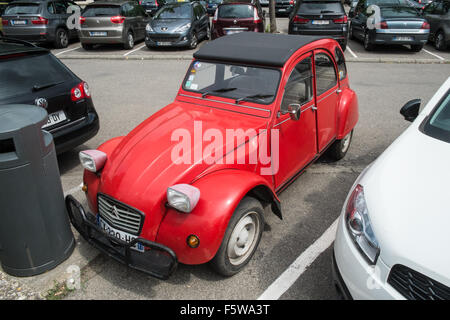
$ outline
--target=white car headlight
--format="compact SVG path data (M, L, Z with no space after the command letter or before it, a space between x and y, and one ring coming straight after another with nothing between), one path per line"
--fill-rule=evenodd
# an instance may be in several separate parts
M146 31L149 32L154 32L154 31L151 26L149 22L146 26Z
M371 264L375 264L380 252L379 244L374 234L369 216L369 214L364 195L363 187L358 184L353 191L347 202L345 217L346 225L351 237L358 248L368 260Z
M197 188L187 184L179 184L172 186L167 189L167 196L168 204L172 207L179 211L187 213L191 212L197 204L200 196L200 190Z
M174 32L184 32L188 30L191 26L191 23L188 23L175 29Z
M82 165L85 169L94 173L102 169L107 159L107 155L103 152L98 150L85 150L80 152L79 153L79 158Z

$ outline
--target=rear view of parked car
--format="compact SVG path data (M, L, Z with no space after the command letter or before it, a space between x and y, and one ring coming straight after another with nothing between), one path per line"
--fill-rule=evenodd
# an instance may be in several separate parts
M75 6L79 8L74 2L62 0L56 0L52 1L44 0L20 0L10 3L6 8L2 17L3 34L8 37L35 42L50 42L57 48L64 48L68 46L70 39L77 38L77 33L75 28L69 29L67 22L71 14L67 13L69 6Z
M277 16L279 16L288 15L292 13L295 7L295 0L275 0L275 12Z
M165 0L140 0L139 3L143 7L147 14L154 15L158 9L165 5L168 2Z
M145 42L148 48L161 47L188 47L192 49L196 48L199 41L209 38L210 31L209 18L203 6L198 2L183 2L177 3L167 4L157 12L146 28L146 34Z
M362 41L366 50L372 50L375 45L409 45L412 51L417 52L421 50L428 40L430 28L429 23L419 14L417 10L404 4L380 2L375 4L379 7L380 23L375 23L368 18L372 16L372 11L369 7L367 1L360 1L357 6L352 17L349 29L349 37L358 39Z
M212 21L211 35L212 39L215 39L222 36L246 31L251 32L264 32L265 28L265 14L261 6L258 1L249 1L241 0L238 2L225 2L218 6Z
M136 41L145 39L145 28L150 19L143 7L134 1L100 1L87 5L81 14L79 35L81 43L84 49L91 50L94 44L122 44L125 49L129 49L133 48Z
M57 153L61 153L81 144L95 136L99 129L99 119L93 104L88 84L79 78L64 65L47 50L22 41L5 38L0 38L0 45L0 101L0 105L15 104L23 104L36 105L46 109L48 113L48 122L42 127L53 135Z
M312 35L317 35L328 36L338 41L344 51L347 45L348 25L348 19L341 2L339 1L309 1L303 1L298 7L296 14L291 16L289 23L289 34Z
M217 10L218 5L222 3L222 0L208 0L206 6L207 11L208 15L212 16L215 14L216 8Z
M3 35L2 26L3 25L1 16L2 16L8 4L7 2L0 2L0 36Z
M431 3L426 6L423 12L423 17L427 20L430 25L430 39L438 50L443 50L447 49L450 45L450 0L438 0Z

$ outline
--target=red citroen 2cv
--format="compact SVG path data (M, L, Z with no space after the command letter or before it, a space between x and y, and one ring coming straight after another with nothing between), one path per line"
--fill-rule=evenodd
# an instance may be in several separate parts
M325 151L337 161L347 153L358 118L357 96L350 88L344 57L338 43L331 39L292 35L253 33L244 32L217 39L205 45L195 54L175 101L154 114L125 136L112 139L101 145L97 150L80 151L80 159L84 169L84 187L90 210L86 211L72 196L66 197L66 204L71 221L80 234L98 249L126 265L162 279L168 278L179 264L201 264L209 262L216 271L223 275L230 276L240 271L251 259L260 241L264 225L264 208L268 205L276 216L282 217L280 202L277 194L285 188Z

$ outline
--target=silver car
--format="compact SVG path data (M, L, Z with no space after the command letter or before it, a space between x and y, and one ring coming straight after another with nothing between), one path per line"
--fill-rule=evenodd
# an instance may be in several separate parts
M122 44L125 49L130 49L134 47L134 42L145 39L145 29L147 24L150 20L150 16L145 12L144 8L135 1L98 1L86 6L81 15L79 37L83 48L87 50L92 49L93 44Z
M3 24L3 32L5 36L32 42L52 42L56 48L64 48L68 46L70 39L77 38L77 32L74 25L72 28L68 22L71 15L68 11L69 7L73 6L81 11L81 8L73 2L65 0L53 0L49 1L35 0L19 0L11 3L7 6L2 16Z

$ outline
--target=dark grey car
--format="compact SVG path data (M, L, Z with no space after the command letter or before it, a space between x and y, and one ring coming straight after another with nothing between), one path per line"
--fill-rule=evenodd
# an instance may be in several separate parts
M290 15L294 9L295 5L295 0L275 0L275 12L277 16Z
M13 38L35 42L52 42L56 48L63 48L67 47L71 38L77 38L77 32L74 23L72 27L68 24L68 20L72 13L67 13L70 6L76 7L81 11L80 7L71 1L61 0L41 1L43 0L20 0L12 2L8 5L2 17L3 23L3 32L5 36Z
M145 12L144 8L135 1L98 1L88 5L83 11L80 19L81 27L79 33L79 37L83 48L87 50L92 49L93 44L122 44L126 50L134 47L134 42L145 39L145 28L151 17Z
M430 25L430 41L434 42L435 47L439 50L444 50L450 46L450 0L436 0L426 6L423 12L423 17L427 20Z
M198 2L183 2L179 3L173 3L167 4L157 12L146 28L147 34L145 41L148 48L158 47L188 47L192 49L196 48L199 41L203 39L209 39L210 33L209 17L204 7Z

